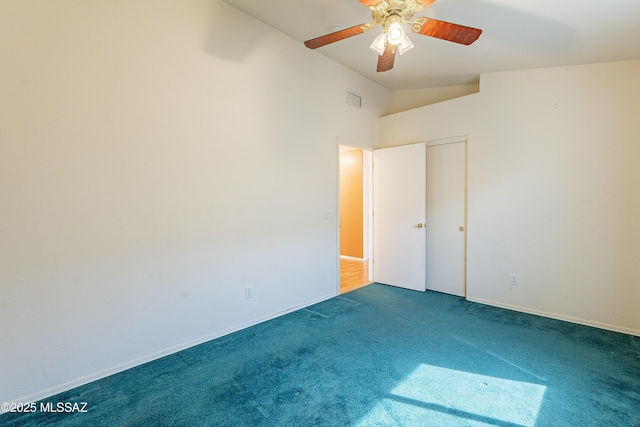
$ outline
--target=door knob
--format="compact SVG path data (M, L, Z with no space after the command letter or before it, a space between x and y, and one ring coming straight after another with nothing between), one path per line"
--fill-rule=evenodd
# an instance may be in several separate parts
M422 228L425 226L421 223L418 223L417 226L417 228Z
M463 226L460 226L459 229L460 232L464 232L465 230Z

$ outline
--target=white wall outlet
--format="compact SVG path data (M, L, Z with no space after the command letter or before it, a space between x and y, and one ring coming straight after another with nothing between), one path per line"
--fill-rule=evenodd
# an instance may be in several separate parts
M510 285L514 286L518 286L519 284L518 274L510 274L509 277L509 281Z
M252 298L253 292L252 286L246 286L245 291L245 295L246 299L248 299Z
M326 208L324 211L324 218L327 219L333 218L335 217L335 213L334 209L330 208Z

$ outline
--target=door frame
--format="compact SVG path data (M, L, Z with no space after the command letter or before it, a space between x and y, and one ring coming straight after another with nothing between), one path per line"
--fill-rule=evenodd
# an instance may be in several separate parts
M368 174L363 180L366 178L366 183L368 194L368 205L366 209L366 214L368 217L366 234L368 240L365 248L365 252L368 256L369 262L368 280L372 280L373 276L373 264L372 260L373 252L373 175L372 171L373 155L374 149L388 148L405 145L410 145L411 143L376 148L358 141L337 137L335 149L336 155L336 226L335 230L336 234L336 296L340 294L340 145L359 149L370 153L367 164ZM426 143L427 148L431 146L463 142L465 143L465 155L464 168L465 180L464 239L464 265L463 269L464 285L464 298L467 298L467 283L468 229L467 225L468 217L468 135L459 135L451 137L434 139L423 141L417 141ZM363 175L365 166L363 164Z
M368 280L372 280L373 274L373 263L371 262L373 247L373 177L372 173L373 155L374 148L370 145L365 144L358 141L337 137L336 142L336 239L337 246L336 273L336 295L340 295L340 199L340 146L345 146L363 151L363 185L367 194L365 198L363 209L363 215L365 216L363 237L364 241L364 258L368 260Z

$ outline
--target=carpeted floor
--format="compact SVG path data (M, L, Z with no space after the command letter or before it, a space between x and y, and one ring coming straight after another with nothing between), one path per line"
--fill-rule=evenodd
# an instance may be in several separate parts
M640 426L640 338L467 302L461 298L433 292L422 293L374 284L327 301L49 398L43 402L87 402L87 413L0 414L1 426L453 426Z

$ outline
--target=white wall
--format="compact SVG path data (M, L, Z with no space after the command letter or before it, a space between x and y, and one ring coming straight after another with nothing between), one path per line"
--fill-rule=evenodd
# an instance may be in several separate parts
M439 87L408 90L397 90L391 91L389 106L385 115L398 113L428 105L476 93L479 91L479 84L473 84L471 85L466 85Z
M640 335L640 262L640 169L637 164L640 154L640 61L625 62L498 73L481 76L480 93L379 119L381 147L468 134L468 299ZM510 273L519 274L520 286L509 286L508 277Z
M323 219L324 208L337 207L337 137L372 146L377 143L377 118L385 111L389 92L218 0L160 1L6 0L0 3L0 204L0 344L0 401L33 400L268 318L281 311L309 304L336 295L338 271L336 219ZM363 110L345 105L347 88L364 96ZM253 286L253 299L244 299L247 285Z

